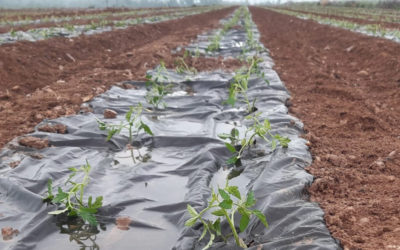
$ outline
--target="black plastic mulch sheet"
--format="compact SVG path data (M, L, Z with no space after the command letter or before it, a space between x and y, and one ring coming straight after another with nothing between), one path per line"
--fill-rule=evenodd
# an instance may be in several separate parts
M148 160L134 164L125 146L128 140L128 132L124 131L109 142L105 142L106 132L98 130L97 119L103 119L103 110L110 108L118 112L117 118L105 121L112 123L119 123L131 106L140 102L147 108L144 98L146 90L144 82L129 82L137 89L123 89L115 86L89 103L95 112L56 119L45 123L61 123L68 127L67 135L35 131L32 136L48 138L52 147L41 150L34 150L16 145L16 140L0 153L0 227L12 227L20 231L19 235L8 241L0 241L0 249L201 249L209 239L198 242L202 231L201 224L189 229L183 225L190 217L186 210L187 203L199 210L206 206L212 189L224 185L227 176L237 174L225 161L230 157L230 153L216 134L227 133L236 125L242 134L251 121L243 119L247 115L243 99L239 101L235 108L221 104L227 98L229 83L232 75L221 72L203 73L196 76L179 75L170 71L165 73L173 83L173 93L164 98L168 106L164 109L153 112L145 111L142 119L153 130L154 138L141 133L133 144ZM269 85L262 79L254 77L250 80L248 95L251 100L257 98L256 106L261 113L260 120L269 119L274 132L289 137L291 141L287 150L280 147L271 152L271 146L261 140L242 158L243 172L231 180L229 184L238 186L243 194L253 189L257 202L255 208L261 210L267 218L270 227L266 228L253 217L248 227L240 236L255 249L338 249L339 245L331 236L324 223L322 210L317 205L306 200L304 189L314 178L303 169L312 162L304 140L299 137L302 132L302 123L288 114L285 102L289 95L278 76L270 67L271 60L266 52L261 55L266 60L263 69ZM55 186L62 186L70 174L69 167L83 165L86 160L91 164L90 182L85 195L104 196L104 207L99 211L98 218L100 225L96 230L64 216L47 215L57 206L44 204L42 200L48 179L53 179ZM127 231L116 228L115 219L126 215L132 220ZM212 249L237 249L232 239L228 243L216 242ZM9 162L22 161L16 168L10 169Z

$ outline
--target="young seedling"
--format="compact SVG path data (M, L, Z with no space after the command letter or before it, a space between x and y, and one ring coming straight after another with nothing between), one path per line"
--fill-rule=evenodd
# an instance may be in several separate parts
M247 94L248 86L248 82L251 74L256 74L262 77L268 84L263 72L259 68L258 64L261 60L257 58L253 57L248 61L250 67L245 70L239 70L235 75L229 89L229 93L228 98L224 103L230 104L233 108L237 100L237 94L241 94L247 106L247 111L250 113L256 111L255 106L256 98L252 101L249 100Z
M161 61L156 73L154 76L148 75L146 75L146 85L149 89L146 95L146 100L149 104L153 106L154 109L158 109L160 106L164 108L166 107L166 102L165 104L164 98L167 94L171 92L172 85L170 84L166 84L163 82L168 82L168 78L165 74L166 70L165 63Z
M196 47L195 53L194 57L197 58L201 57L200 56L200 51L198 47Z
M97 226L98 222L95 216L98 210L102 205L103 197L101 196L96 197L94 202L92 196L89 196L87 203L84 203L84 191L85 187L89 184L89 174L91 167L88 162L80 168L68 168L72 172L67 180L64 184L70 186L65 191L62 187L58 187L57 194L53 194L53 188L51 179L49 179L47 187L48 187L48 195L44 199L45 202L52 203L58 205L62 205L64 209L54 211L48 213L52 215L57 215L65 213L68 213L68 216L78 216L91 225ZM82 181L73 180L74 177L81 172L84 174Z
M11 29L10 32L11 37L16 37L17 36L17 32L13 29Z
M197 72L196 68L192 67L190 67L185 63L184 58L179 57L179 58L175 60L176 70L177 73L180 74L185 74L183 73L187 72L194 74L197 74Z
M129 110L125 116L125 121L124 121L117 125L113 124L108 124L100 120L97 120L100 130L105 130L109 133L105 141L108 141L115 135L119 134L124 128L128 129L129 133L129 146L133 143L134 132L136 132L135 138L139 135L140 131L142 130L146 133L153 136L152 132L148 125L147 125L142 121L141 116L143 111L143 107L141 103L136 106L131 106Z
M220 44L221 36L222 35L218 34L215 36L214 37L211 42L206 49L206 52L210 52L217 51L220 49Z
M243 248L247 248L247 246L239 236L236 228L234 219L237 212L241 215L239 223L240 232L244 232L249 223L251 216L255 215L262 223L265 227L269 227L265 215L260 211L255 209L251 209L256 203L253 192L249 191L245 197L240 192L237 186L229 186L228 181L223 189L219 188L217 193L212 190L211 198L206 208L199 212L196 211L193 207L188 204L187 209L192 218L186 221L185 226L192 227L197 221L203 224L203 231L199 241L203 239L208 234L210 238L207 244L203 249L204 250L209 248L213 243L215 238L219 236L226 241L226 236L223 235L221 231L221 221L226 220L237 245ZM210 210L211 214L217 217L217 219L209 220L204 218L205 213Z
M245 119L253 121L253 125L247 129L243 138L239 140L239 135L238 131L231 132L231 136L226 136L229 134L220 134L219 137L224 140L229 139L230 143L226 142L225 145L229 151L233 154L227 161L228 164L234 164L241 158L243 153L245 149L250 147L255 144L257 136L267 142L270 142L272 150L275 150L278 142L283 148L287 148L290 141L290 139L282 136L278 134L273 135L271 132L271 126L270 121L266 119L262 122L259 121L259 116L261 115L261 111L259 113L247 116ZM240 149L238 149L237 141L240 141Z

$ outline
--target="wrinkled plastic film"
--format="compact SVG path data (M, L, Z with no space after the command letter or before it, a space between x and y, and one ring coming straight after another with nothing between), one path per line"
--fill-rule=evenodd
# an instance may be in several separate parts
M244 118L247 114L244 101L240 99L235 108L221 104L228 98L228 88L233 74L221 72L202 72L198 75L184 74L168 71L163 73L173 84L172 93L165 97L167 108L151 112L144 98L147 89L143 82L127 82L134 88L124 89L115 86L89 103L94 112L45 121L37 127L49 123L59 123L67 126L68 134L45 133L36 129L32 136L48 139L52 147L41 150L34 150L17 145L17 138L1 151L0 160L0 227L11 226L19 230L20 234L10 241L0 241L0 248L9 249L63 249L75 249L82 246L105 249L202 249L208 240L197 241L203 231L200 225L189 228L183 225L190 217L185 207L189 204L199 211L206 206L212 189L225 184L226 177L236 172L225 162L231 155L217 135L221 133L228 133L236 125L241 133L252 123ZM248 227L240 236L253 249L339 249L339 245L331 236L323 221L323 213L317 204L307 201L304 189L314 178L303 169L311 163L311 157L304 139L300 138L303 123L289 115L285 103L290 95L272 68L273 62L266 51L260 55L264 61L261 67L270 84L255 76L250 79L248 94L250 100L257 99L255 106L261 114L260 119L270 119L273 134L278 133L291 139L288 149L279 147L273 151L268 143L258 140L256 146L243 155L241 173L230 181L230 185L237 185L242 193L253 190L257 201L256 208L266 215L270 227L266 228L253 217ZM104 196L104 206L98 213L99 228L95 229L88 228L65 216L51 216L46 213L56 209L55 205L45 205L42 200L48 179L53 179L55 187L63 184L70 173L68 167L83 165L86 159L92 166L91 181L85 193L94 196ZM129 152L125 149L128 139L128 132L124 130L109 142L105 142L106 132L98 129L97 119L103 120L104 109L114 109L118 114L116 118L104 121L118 124L131 106L141 103L146 107L142 119L152 130L155 136L140 134L133 144L140 153L147 156L146 161L133 163ZM245 44L246 34L244 30L231 30L221 40L221 51L212 55L235 56L240 55L238 44ZM119 230L115 224L115 219L122 216L130 216L129 230ZM227 243L216 241L211 249L239 249L231 238ZM9 164L14 161L21 161L16 168L10 169ZM223 231L227 231L227 225L222 223ZM260 37L254 25L255 37Z

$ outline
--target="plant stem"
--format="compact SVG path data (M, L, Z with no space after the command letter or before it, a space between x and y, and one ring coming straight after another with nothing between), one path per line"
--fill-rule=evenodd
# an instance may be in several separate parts
M240 243L239 237L236 231L236 229L234 225L233 218L234 213L232 213L232 220L229 216L225 209L223 209L223 211L230 227L233 233L235 240L235 241L238 246L242 245Z

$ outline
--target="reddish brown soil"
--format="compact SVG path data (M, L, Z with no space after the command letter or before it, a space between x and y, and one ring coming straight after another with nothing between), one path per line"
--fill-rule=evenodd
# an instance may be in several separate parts
M153 12L144 14L134 15L113 16L109 16L105 18L100 17L91 19L81 20L80 19L62 22L48 22L44 23L32 24L17 26L4 26L0 27L0 33L6 33L12 31L10 30L17 31L26 31L32 29L38 28L53 27L62 27L67 24L72 25L85 25L90 24L93 22L97 23L103 20L110 20L114 21L123 20L134 18L138 18L149 17L159 15L165 15L173 13L179 13L184 12L187 10L182 8L183 9L173 9L170 11L158 11L154 10ZM111 23L106 25L109 26L115 26Z
M58 17L75 16L90 15L102 13L106 12L113 13L123 12L133 10L128 8L109 8L105 9L28 9L18 10L0 9L0 19L11 21L20 20L24 20L25 18L38 19L49 17ZM153 8L155 10L166 9L164 8ZM142 9L133 9L136 10L144 10Z
M171 55L171 50L188 43L200 33L219 25L219 20L233 12L234 8L223 9L157 24L137 25L124 30L119 30L91 36L83 36L73 39L56 38L33 43L29 42L22 42L0 46L0 118L0 147L15 137L32 131L33 127L45 118L53 118L65 115L75 114L80 109L80 104L107 90L110 86L120 81L144 79L146 71L153 68L163 59L169 67L174 67L174 60L177 55ZM201 70L221 67L221 59L204 59L189 60L190 66L194 66ZM239 64L235 61L225 61L224 68L236 68Z
M262 41L269 50L276 64L275 68L292 94L292 105L289 111L304 122L314 161L308 170L317 178L310 189L311 200L318 202L325 212L325 219L329 229L335 237L341 241L345 249L400 249L400 78L400 44L386 40L370 37L296 18L259 8L250 8L254 19L262 34Z
M377 21L369 20L358 18L353 18L340 16L334 15L322 14L311 12L296 10L292 10L289 8L288 8L285 10L293 11L306 14L312 14L318 16L320 16L326 18L341 20L353 22L359 24L365 25L372 24L378 24L383 27L391 29L400 29L400 23L396 23L381 21Z

